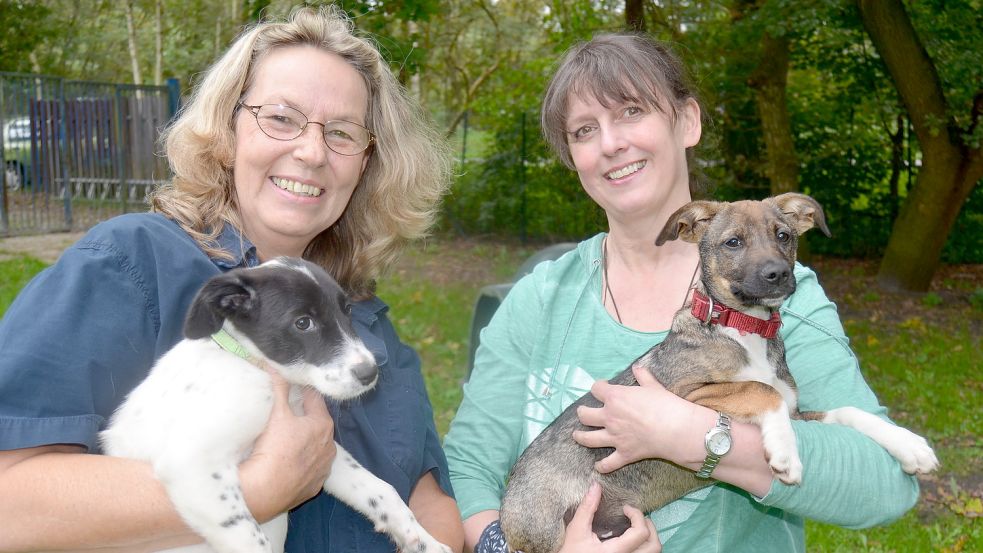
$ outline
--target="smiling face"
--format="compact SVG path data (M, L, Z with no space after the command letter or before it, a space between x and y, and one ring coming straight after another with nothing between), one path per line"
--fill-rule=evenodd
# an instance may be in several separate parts
M699 141L701 130L698 104L691 99L678 109L675 125L671 124L667 115L640 102L622 101L606 101L608 107L592 96L583 97L573 93L568 96L566 126L570 154L585 191L612 217L643 215L666 209L670 212L689 200L689 178L685 149L694 146Z
M263 133L252 113L242 107L235 118L235 136L236 146L233 176L239 210L246 237L256 246L262 260L281 255L300 256L311 240L338 220L348 203L368 160L368 150L353 156L343 156L327 148L320 125L310 124L297 139L286 141L276 140ZM257 61L252 82L242 99L243 103L253 105L282 104L300 111L312 122L346 120L365 126L368 106L368 91L362 76L338 55L310 46L293 46L274 49Z

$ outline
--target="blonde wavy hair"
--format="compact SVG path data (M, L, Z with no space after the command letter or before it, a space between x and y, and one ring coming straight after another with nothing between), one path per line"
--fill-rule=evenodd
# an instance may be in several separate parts
M333 6L297 9L284 21L264 21L244 30L223 56L208 70L173 124L163 133L162 140L174 177L151 194L151 208L175 220L210 256L231 259L231 254L220 249L216 240L226 222L243 231L233 184L232 169L235 153L234 123L238 102L251 85L256 62L273 49L299 45L314 46L342 57L364 78L370 96L366 125L377 137L362 177L340 219L310 242L303 257L324 267L355 298L363 299L374 294L375 281L390 268L409 241L425 236L436 218L440 198L447 188L451 165L448 147L395 77L373 43L354 34L352 23L341 10Z

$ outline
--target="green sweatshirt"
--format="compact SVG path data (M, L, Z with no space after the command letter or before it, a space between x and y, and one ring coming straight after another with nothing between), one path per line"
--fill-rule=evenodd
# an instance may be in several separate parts
M523 449L568 405L588 391L594 380L611 378L667 334L637 332L614 321L601 304L600 251L603 233L587 240L555 262L544 262L512 289L482 334L473 373L464 387L464 398L444 443L457 502L464 519L483 510L498 510L507 475ZM804 518L855 528L892 522L915 504L920 493L916 479L904 473L895 459L869 438L849 428L816 422L792 421L804 467L802 485L788 486L776 481L763 499L722 482L692 493L651 514L667 552L804 552ZM834 304L828 300L812 270L796 265L797 290L781 308L788 365L798 385L800 410L825 410L849 404L886 418L886 411L865 382L844 333Z

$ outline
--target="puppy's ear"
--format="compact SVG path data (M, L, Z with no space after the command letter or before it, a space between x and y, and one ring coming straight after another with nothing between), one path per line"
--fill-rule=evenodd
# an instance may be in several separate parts
M658 247L670 240L681 239L688 242L698 243L709 223L725 204L720 202L704 201L693 201L678 209L669 219L657 238L655 243Z
M197 294L186 317L184 331L186 338L197 339L209 336L221 328L224 320L228 318L236 319L256 308L257 296L255 289L240 277L237 270L211 278Z
M792 223L799 235L813 228L818 228L826 236L830 238L831 234L826 224L823 210L820 204L810 196L798 193L785 193L763 201L774 204Z

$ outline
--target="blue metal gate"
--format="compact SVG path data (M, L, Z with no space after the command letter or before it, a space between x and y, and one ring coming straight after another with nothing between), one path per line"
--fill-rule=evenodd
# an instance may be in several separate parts
M154 184L169 179L169 172L165 157L157 150L159 134L176 112L179 91L176 80L163 87L74 81L49 76L0 72L0 147L3 151L3 184L0 188L0 236L86 229L98 222L120 213L146 210L146 194Z

